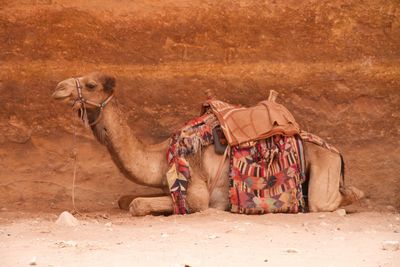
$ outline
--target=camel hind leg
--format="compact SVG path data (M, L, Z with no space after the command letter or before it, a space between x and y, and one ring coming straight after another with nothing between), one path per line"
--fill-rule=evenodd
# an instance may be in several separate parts
M341 161L340 156L314 144L307 143L305 151L306 153L306 158L308 165L310 177L308 192L308 204L310 212L332 211L337 209L340 205L342 201L342 196L339 189L341 177Z

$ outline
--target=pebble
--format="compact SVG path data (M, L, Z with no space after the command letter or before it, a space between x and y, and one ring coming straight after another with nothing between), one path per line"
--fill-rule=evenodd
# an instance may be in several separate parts
M317 217L320 219L322 219L326 217L326 215L324 214L322 214Z
M217 235L210 235L209 234L208 239L215 239L220 237Z
M285 251L288 253L298 253L299 251L298 250L293 248L290 248Z
M320 223L320 226L329 226L329 224L323 221Z
M37 265L36 258L37 257L33 257L29 263L29 265L34 266L36 266Z
M69 247L77 247L77 242L72 240L67 240L69 241L60 241L55 243L58 247L62 248Z
M400 249L400 246L399 241L385 241L384 240L382 249L385 250L396 251Z
M111 224L113 223L109 222L104 225L107 227L111 227L113 225Z
M338 209L337 211L336 209L336 214L342 217L343 217L347 214L345 209Z
M79 221L70 213L66 211L65 211L63 212L62 212L56 221L56 224L62 226L66 226L73 227L79 225Z

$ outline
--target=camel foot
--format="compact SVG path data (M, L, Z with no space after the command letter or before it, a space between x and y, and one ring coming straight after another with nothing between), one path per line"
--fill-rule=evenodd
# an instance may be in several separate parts
M344 187L340 188L340 192L342 196L342 200L340 206L346 206L354 203L358 201L364 197L365 196L364 192L360 190L353 186L347 186L349 187Z
M134 216L157 215L167 215L173 213L173 209L172 200L170 196L164 196L162 197L140 197L136 198L130 203L129 208L130 213Z
M129 195L123 195L125 196L121 196L118 201L118 205L120 209L128 211L129 209L130 203L133 201L134 197L135 196Z
M145 202L143 198L137 198L132 200L129 206L129 212L130 212L132 216L142 216L149 215L151 214L150 209L147 205L146 200Z

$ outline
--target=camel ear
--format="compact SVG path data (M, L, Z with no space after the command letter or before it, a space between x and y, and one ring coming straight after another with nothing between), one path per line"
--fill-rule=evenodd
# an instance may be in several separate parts
M102 80L103 89L107 92L112 91L116 84L116 80L115 77L108 75L104 75L101 80Z

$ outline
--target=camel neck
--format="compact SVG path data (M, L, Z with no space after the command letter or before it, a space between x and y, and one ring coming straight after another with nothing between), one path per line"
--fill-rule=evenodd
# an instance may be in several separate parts
M165 157L165 153L168 144L166 142L156 145L146 145L134 136L132 130L129 126L124 113L119 109L117 100L114 98L103 111L101 122L106 132L106 144L113 160L126 177L136 183L149 186L158 187L165 187L165 180L163 178L167 168L167 163Z

